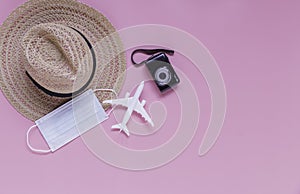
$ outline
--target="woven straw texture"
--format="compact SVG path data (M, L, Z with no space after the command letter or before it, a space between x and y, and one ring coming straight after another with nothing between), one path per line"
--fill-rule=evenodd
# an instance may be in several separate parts
M106 88L111 88L119 92L123 82L123 77L126 67L126 63L125 56L119 36L116 36L115 29L105 16L94 9L86 5L74 0L30 0L19 7L9 15L0 28L0 86L2 91L8 100L17 111L27 118L34 121L45 115L70 99L50 96L46 94L35 86L26 74L26 71L42 86L52 91L61 92L66 92L75 91L85 83L91 73L92 61L90 51L82 37L75 31L71 29L73 28L82 33L93 46L96 56L96 69L94 77L87 89ZM100 102L112 96L107 92L97 92L97 96ZM59 46L61 52L58 53L57 48L53 48L53 45ZM50 39L53 44L48 44ZM115 36L110 36L113 32ZM42 39L43 36L48 39Z
M88 82L93 70L93 61L91 52L83 37L76 31L69 27L58 24L50 23L43 24L40 24L30 29L24 36L22 44L28 62L25 67L26 70L30 75L36 81L45 88L51 91L54 91L58 93L68 93L79 90L81 86Z

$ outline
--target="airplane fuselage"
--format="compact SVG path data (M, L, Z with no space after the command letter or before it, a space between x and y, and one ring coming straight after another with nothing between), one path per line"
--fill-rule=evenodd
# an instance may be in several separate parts
M134 108L139 100L139 98L142 92L144 86L144 82L142 82L137 89L136 92L132 98L134 99L130 102L133 103L129 106L123 119L122 122L123 125L126 125L129 120L134 109Z
M142 81L138 87L134 95L135 96L129 97L130 93L127 92L125 96L125 98L112 100L106 100L102 102L105 103L109 103L115 105L121 105L125 107L127 107L127 109L123 119L121 123L116 124L111 127L114 129L120 129L120 133L122 131L128 136L130 135L129 131L126 125L129 120L131 116L133 111L134 111L142 115L142 116L147 122L151 124L151 126L154 126L153 122L150 117L147 113L144 108L143 108L146 102L145 100L142 100L142 102L139 101L139 98L142 92L144 85L144 81Z

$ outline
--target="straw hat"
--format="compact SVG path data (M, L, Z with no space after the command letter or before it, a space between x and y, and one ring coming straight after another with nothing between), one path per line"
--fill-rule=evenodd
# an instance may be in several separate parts
M122 51L122 44L118 36L108 36L116 31L107 18L93 8L74 0L30 0L13 11L10 15L4 22L0 28L0 85L1 89L8 100L15 108L19 112L28 119L35 120L45 115L72 98L91 88L112 88L119 92L123 79L122 75L126 67L125 55ZM110 93L100 92L96 94L100 102L111 96Z

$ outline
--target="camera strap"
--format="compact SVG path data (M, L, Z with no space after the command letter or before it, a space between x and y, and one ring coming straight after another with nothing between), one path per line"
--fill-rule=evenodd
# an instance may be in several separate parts
M137 49L133 51L131 55L131 60L134 65L138 66L146 62L148 59L145 60L141 62L137 63L133 60L135 59L133 58L136 53L141 53L147 55L153 55L157 53L164 53L169 55L173 55L174 54L174 50L162 49Z

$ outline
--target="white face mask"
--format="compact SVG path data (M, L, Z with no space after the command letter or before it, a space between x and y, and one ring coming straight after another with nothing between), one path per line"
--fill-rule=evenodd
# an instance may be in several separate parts
M36 121L34 122L37 124L30 127L27 133L27 144L30 149L35 152L42 153L54 152L55 151L76 138L86 132L90 129L94 127L108 118L108 116L92 90L90 89L79 96L73 99L54 110ZM29 139L29 135L31 130L37 126L48 145L50 149L48 150L41 150L33 148L30 144ZM115 93L113 90L107 89L99 89L94 91L102 90L111 91Z

